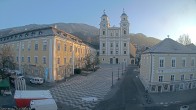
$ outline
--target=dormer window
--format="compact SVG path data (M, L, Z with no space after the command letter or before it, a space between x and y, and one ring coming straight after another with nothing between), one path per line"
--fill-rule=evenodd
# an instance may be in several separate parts
M33 36L35 33L36 32L31 32L31 36Z
M22 37L21 33L19 36L20 37Z
M103 18L103 22L105 19L106 18Z
M12 39L13 37L14 36L9 37Z
M26 38L28 35L28 33L26 33L25 36Z
M15 38L17 38L17 35L15 35Z
M123 20L126 20L124 17Z
M39 35L43 34L41 33L43 32L39 31Z

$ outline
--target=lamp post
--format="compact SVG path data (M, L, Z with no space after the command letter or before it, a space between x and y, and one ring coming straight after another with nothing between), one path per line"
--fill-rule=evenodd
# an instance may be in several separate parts
M118 69L118 81L120 79L119 76L119 66Z
M112 73L112 86L110 87L113 87L113 70Z
M122 63L122 76L123 74L123 61Z

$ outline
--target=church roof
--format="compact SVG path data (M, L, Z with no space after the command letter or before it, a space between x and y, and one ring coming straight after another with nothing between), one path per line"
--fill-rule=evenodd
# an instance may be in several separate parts
M121 16L127 16L127 15L124 11Z
M196 50L194 51L190 48L186 46L185 46L182 44L178 43L178 42L173 40L169 38L167 38L165 39L156 45L143 52L144 54L147 53L160 53L161 55L161 53L165 54L163 53L168 54L189 54L193 53L191 54L196 54Z

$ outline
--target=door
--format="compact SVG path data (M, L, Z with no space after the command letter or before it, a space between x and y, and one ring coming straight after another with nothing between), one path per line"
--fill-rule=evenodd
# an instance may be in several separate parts
M118 58L116 58L116 64L118 64Z
M110 64L113 64L113 58L110 58Z
M158 86L158 92L161 92L162 86Z
M170 85L170 91L173 91L173 85Z

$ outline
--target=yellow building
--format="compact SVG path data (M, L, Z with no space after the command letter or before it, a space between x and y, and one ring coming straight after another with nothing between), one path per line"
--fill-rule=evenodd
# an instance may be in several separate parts
M91 50L93 50L94 49L85 44L78 38L72 35L53 27L45 27L43 28L36 29L30 30L26 30L22 32L6 36L0 38L0 46L7 45L11 46L12 50L13 48L13 54L14 52L16 66L20 71L26 75L31 76L36 76L41 77L48 81L60 80L74 74L74 68L81 68L85 66L84 63L84 59L86 55L91 54Z
M185 46L169 38L166 38L165 40L145 51L141 56L140 81L141 80L146 90L150 92L168 92L184 90L195 88L196 88L196 71L195 67L196 67L195 61L196 57L196 47L194 46L193 45L191 49L189 46Z

